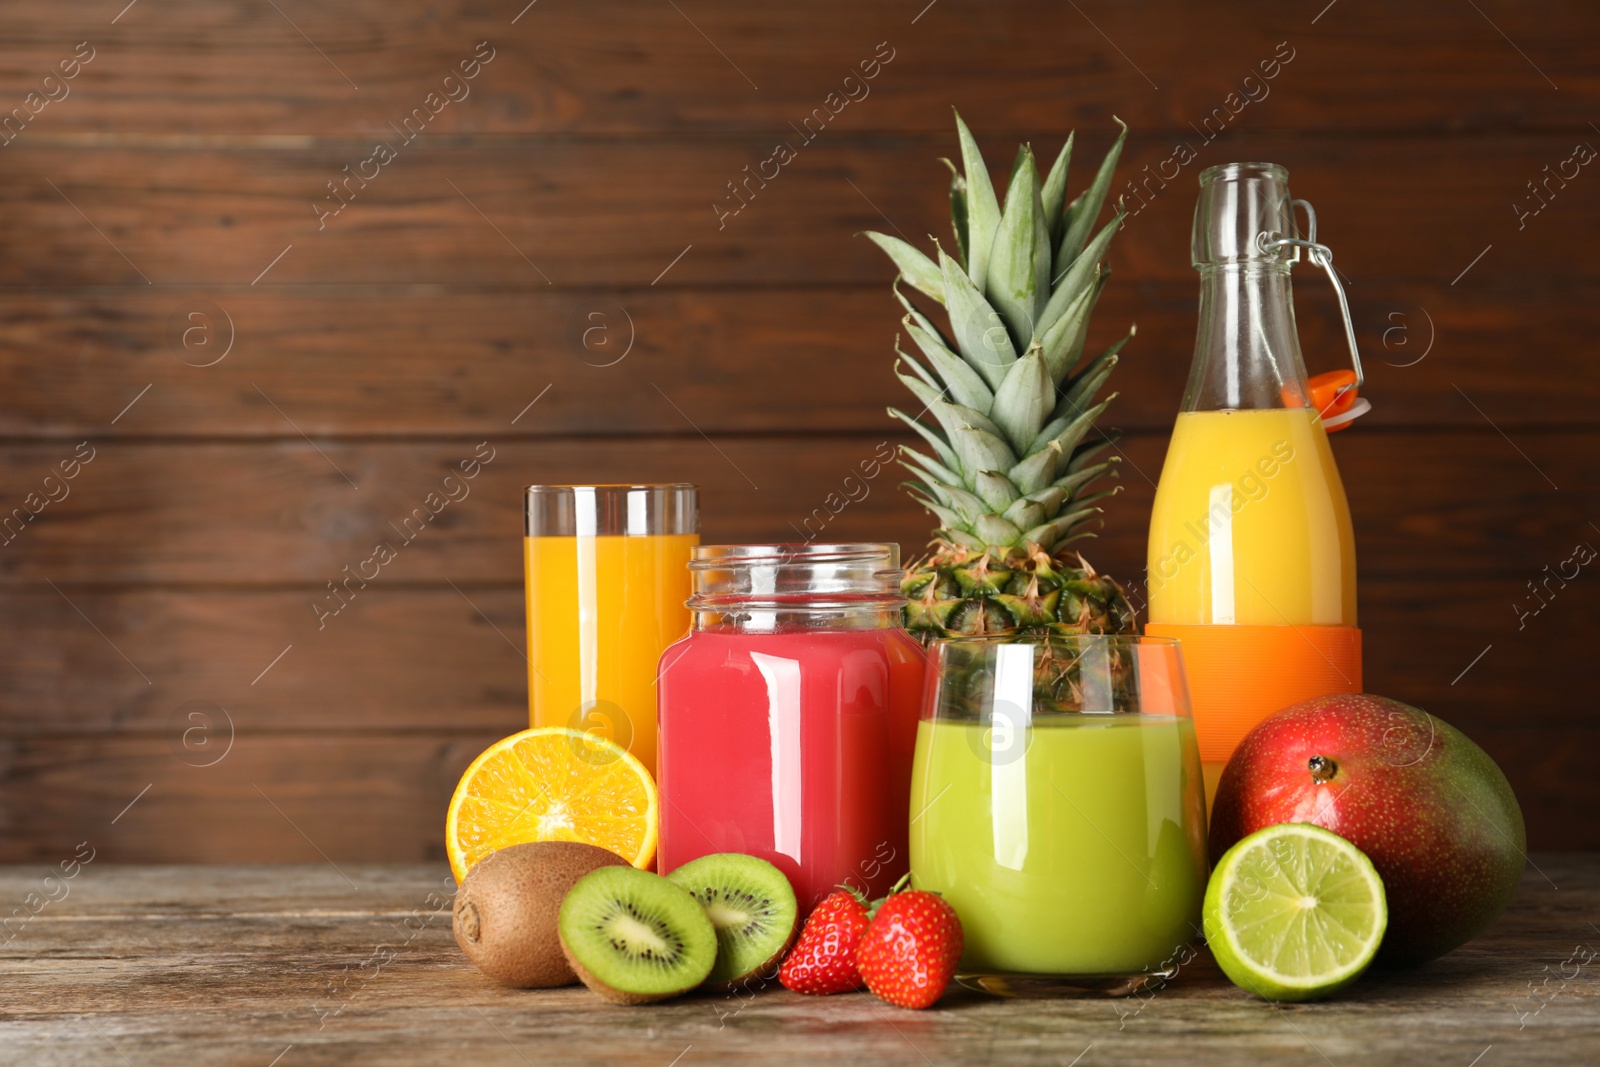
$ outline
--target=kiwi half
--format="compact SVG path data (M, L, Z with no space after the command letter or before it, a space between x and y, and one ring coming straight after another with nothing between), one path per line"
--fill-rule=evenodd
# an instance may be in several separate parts
M617 1004L642 1004L667 999L702 984L717 958L717 936L704 910L689 892L661 876L628 866L598 868L577 881L566 895L557 920L561 949L578 978L600 997Z
M716 932L718 946L717 959L706 980L706 985L736 985L773 971L796 931L799 907L791 885L782 872L766 860L744 854L728 853L703 856L675 869L666 877L690 892L702 907Z

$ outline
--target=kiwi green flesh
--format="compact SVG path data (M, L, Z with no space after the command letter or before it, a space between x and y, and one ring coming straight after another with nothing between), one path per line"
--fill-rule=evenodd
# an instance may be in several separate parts
M746 854L710 854L676 868L667 878L689 891L705 910L718 938L717 960L706 980L707 984L738 984L758 976L768 976L792 938L799 918L796 897L785 875L769 862Z
M686 890L655 874L628 867L609 867L595 870L578 881L564 899L557 923L562 949L577 976L594 992L616 1003L644 1003L673 996L698 986L710 971L717 954L717 937L703 909Z

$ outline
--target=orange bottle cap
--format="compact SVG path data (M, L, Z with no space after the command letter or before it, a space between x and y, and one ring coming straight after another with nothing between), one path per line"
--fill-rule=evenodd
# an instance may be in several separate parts
M1356 418L1371 408L1370 402L1358 397L1357 377L1354 371L1346 369L1327 372L1313 376L1308 383L1312 402L1317 407L1326 431L1332 433L1345 428Z

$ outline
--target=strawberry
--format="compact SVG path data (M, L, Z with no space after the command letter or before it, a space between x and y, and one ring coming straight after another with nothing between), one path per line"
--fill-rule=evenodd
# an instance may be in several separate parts
M782 986L802 994L826 995L857 990L863 983L855 961L856 953L868 925L868 910L865 902L856 891L841 888L829 895L810 915L795 946L781 966L779 976Z
M953 907L934 892L904 889L906 878L876 905L855 961L868 988L883 1000L904 1008L919 1009L931 1006L943 994L955 973L965 941L960 921Z

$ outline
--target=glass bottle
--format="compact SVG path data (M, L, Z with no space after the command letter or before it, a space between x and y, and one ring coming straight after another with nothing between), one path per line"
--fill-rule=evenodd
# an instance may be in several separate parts
M658 863L663 873L710 852L743 852L770 860L790 878L803 911L843 883L881 896L907 868L907 831L911 765L922 691L923 649L902 630L898 546L892 544L700 545L690 562L692 632L661 655L658 711L660 823Z
M1148 542L1149 633L1181 638L1193 688L1197 731L1210 785L1245 732L1272 711L1315 695L1360 690L1360 632L1356 627L1355 548L1348 505L1322 418L1336 397L1339 409L1350 408L1358 375L1343 371L1332 397L1308 381L1297 339L1290 274L1303 249L1336 280L1328 251L1311 237L1301 240L1284 168L1259 162L1212 167L1201 174L1191 256L1202 280L1195 356L1157 490Z

